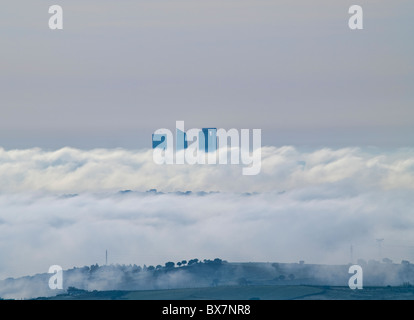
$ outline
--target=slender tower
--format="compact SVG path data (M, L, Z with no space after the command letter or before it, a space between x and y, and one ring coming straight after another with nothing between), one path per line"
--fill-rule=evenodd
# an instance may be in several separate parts
M351 260L351 264L353 264L353 245L351 244L350 250Z
M379 259L381 262L382 258L382 246L384 239L382 238L380 239L376 239L378 246L378 251Z
M106 249L106 261L105 265L109 264L108 263L108 252Z

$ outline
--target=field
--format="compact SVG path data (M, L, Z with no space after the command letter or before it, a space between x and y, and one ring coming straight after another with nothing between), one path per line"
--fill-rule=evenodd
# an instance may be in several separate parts
M298 286L229 286L202 288L159 290L131 291L95 291L91 292L83 291L75 292L50 298L48 299L57 300L414 300L414 289L401 287L368 287L361 290L354 291L346 287Z

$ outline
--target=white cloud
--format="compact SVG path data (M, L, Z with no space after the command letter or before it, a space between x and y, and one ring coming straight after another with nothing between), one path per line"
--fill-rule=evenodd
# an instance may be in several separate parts
M351 148L337 150L323 149L310 152L302 152L292 147L275 148L266 146L262 151L263 159L262 173L257 176L242 176L241 166L178 166L172 165L158 166L152 163L152 150L133 151L118 149L85 151L67 148L56 151L45 151L40 149L0 151L0 257L0 278L46 272L50 265L57 264L67 268L104 262L105 249L109 250L110 263L160 264L170 260L219 257L231 261L297 261L302 259L316 263L347 263L350 259L350 245L354 245L354 257L379 258L375 238L385 238L383 254L396 261L414 258L407 245L414 244L414 215L412 203L414 196L414 151L407 149L391 152L367 151ZM222 191L201 196L194 193L188 196L173 193L159 194L141 192L155 187L160 191ZM117 192L126 189L141 191L121 194ZM241 193L253 191L259 194L245 195ZM63 194L80 194L71 198Z
M383 254L397 261L414 258L408 249L391 247L386 245L414 244L413 228L414 224L412 202L413 190L402 190L367 192L351 195L346 187L321 186L295 190L283 194L267 193L248 196L230 193L211 194L203 196L193 195L138 193L116 194L85 194L73 197L40 196L36 194L0 195L0 278L46 272L50 265L58 264L68 268L104 262L105 250L109 250L109 263L161 264L170 260L177 261L181 259L221 257L230 261L270 261L293 262L303 259L315 263L346 263L350 261L349 248L353 244L356 258L379 258L375 238L385 238Z
M127 189L142 191L155 188L161 191L187 191L260 192L280 191L327 184L347 184L357 189L414 189L414 149L404 149L381 153L377 150L369 152L357 148L331 149L322 149L304 153L290 146L279 148L271 147L262 147L262 172L257 176L242 176L242 166L232 165L157 165L152 162L152 150L99 149L86 151L76 149L66 148L55 151L46 151L39 149L0 151L0 191L5 193L42 191L64 193L115 191Z

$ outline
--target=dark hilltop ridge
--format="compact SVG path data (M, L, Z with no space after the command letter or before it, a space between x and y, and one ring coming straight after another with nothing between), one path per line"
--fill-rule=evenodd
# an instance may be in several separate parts
M351 290L347 285L352 274L348 273L350 265L327 265L307 264L303 261L296 263L273 263L267 262L231 263L217 258L212 260L207 259L203 260L193 259L176 262L169 261L163 265L152 266L122 265L94 265L70 269L63 272L63 290L53 290L49 289L49 280L53 274L40 274L14 279L10 278L0 282L0 297L7 299L25 299L42 298L65 299L251 299L300 299L305 298L325 299L336 298L340 299L397 298L409 299L414 298L414 266L407 261L397 264L388 259L384 259L383 263L371 260L368 263L362 260L358 261L363 269L363 290Z

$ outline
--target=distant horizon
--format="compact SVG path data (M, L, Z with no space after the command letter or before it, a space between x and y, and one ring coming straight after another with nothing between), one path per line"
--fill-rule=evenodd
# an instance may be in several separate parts
M315 262L307 263L304 259L302 264L300 260L296 262L291 261L277 261L279 260L271 261L227 261L229 260L218 258L226 264L267 264L296 265L319 266L344 266L359 265L359 261L344 263L321 263ZM154 267L154 270L157 270L156 266L160 265L164 269L166 268L165 263L170 261L175 263L175 266L172 268L178 268L176 269L192 266L187 264L182 266L177 266L177 262L171 261L175 259L170 259L164 263L154 264L150 264L142 263L144 264L130 263L120 263L114 262L106 264L99 264L98 262L90 264L79 265L70 267L63 268L63 271L67 271L79 269L86 267L98 266L99 268L104 267L112 267L135 266L139 267L145 270L144 268ZM407 261L410 265L414 265L409 260L403 259L399 262L395 261L389 262L385 262L381 260L359 258L358 260L363 260L366 265L374 264L372 263L383 265L404 265ZM5 281L11 279L15 280L27 277L31 277L41 275L50 275L47 271L11 277L4 278L0 278L0 282ZM197 262L201 264L205 263L203 259ZM204 259L211 261L216 258L211 259Z
M262 146L292 146L309 149L326 147L331 148L360 147L364 148L371 147L387 149L414 147L414 133L412 126L394 127L380 127L373 128L356 127L307 129L303 128L292 130L273 128L262 128ZM6 131L0 128L0 147L8 150L19 149L41 148L47 150L55 150L67 147L87 150L101 148L112 149L116 148L133 149L143 149L152 147L152 133L158 128L154 126L153 130L140 130L136 129L102 134L93 134L86 132L82 132L46 134L39 132L30 132L29 136L20 132ZM172 125L166 128L174 129ZM250 129L256 128L250 125ZM233 128L234 126L225 129Z

